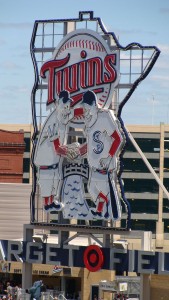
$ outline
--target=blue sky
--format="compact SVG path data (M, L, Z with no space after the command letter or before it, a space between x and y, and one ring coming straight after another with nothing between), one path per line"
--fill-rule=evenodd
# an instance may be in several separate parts
M120 0L116 1L110 0L64 0L60 1L56 0L0 0L0 95L1 107L0 124L9 123L31 123L31 107L30 100L31 92L34 81L34 72L30 54L30 41L35 20L77 18L79 11L94 11L94 16L102 19L108 30L114 32L119 38L120 45L125 46L132 42L138 42L145 46L156 46L162 51L153 69L146 79L141 83L123 110L122 117L126 125L129 124L160 124L160 122L169 123L169 36L168 32L169 22L169 0Z

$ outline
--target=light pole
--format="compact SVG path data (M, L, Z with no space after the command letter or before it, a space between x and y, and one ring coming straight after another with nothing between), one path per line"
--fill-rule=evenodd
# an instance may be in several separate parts
M155 103L154 99L154 95L152 95L152 125L154 125L154 101Z
M158 212L158 221L156 224L156 247L159 248L163 248L164 238L164 231L163 212L163 191L160 185L159 187L159 193ZM165 126L162 122L160 125L160 153L159 172L159 177L162 183L163 183L164 173L164 154L167 149L164 148L164 146L165 142L169 142L169 140L165 140L164 138Z

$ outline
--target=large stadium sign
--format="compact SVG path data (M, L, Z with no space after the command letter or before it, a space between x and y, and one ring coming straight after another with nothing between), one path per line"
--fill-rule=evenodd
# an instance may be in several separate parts
M54 52L53 58L42 65L41 70L41 77L48 82L48 93L47 106L54 104L54 108L46 120L39 136L34 158L34 162L38 169L38 181L40 186L41 196L44 200L44 209L46 212L53 211L63 211L63 216L67 219L76 219L93 220L97 219L116 220L121 219L121 195L117 178L117 171L119 164L119 156L125 144L125 135L118 119L110 107L112 100L114 90L119 80L119 51L111 52L108 46L102 37L98 34L91 30L75 30L66 36ZM86 140L83 144L76 142L68 142L68 130L73 126L77 130L82 128L84 136ZM90 202L86 199L84 187L86 180L87 182ZM68 161L64 168L64 159ZM88 160L84 164L84 159Z
M0 256L5 255L5 260L9 262L13 261L24 262L31 264L44 264L61 266L81 267L85 267L91 272L95 272L101 269L114 270L121 272L135 272L145 274L152 274L169 275L169 253L149 251L120 249L100 247L96 245L92 245L88 247L80 246L52 244L46 243L30 242L10 241L0 240Z
M144 47L137 43L132 43L124 47L120 45L114 33L107 32L100 18L93 18L93 12L80 12L79 19L65 20L76 25L64 34L60 41L54 42L56 35L54 29L55 22L59 24L64 20L48 21L53 24L52 56L44 60L44 54L49 51L51 47L41 48L35 47L35 35L41 36L38 31L37 25L46 24L42 31L42 44L45 45L45 32L47 25L47 21L36 21L31 46L31 52L35 69L35 83L32 94L33 123L34 127L32 160L34 183L31 199L32 209L32 221L35 221L35 198L38 190L44 211L48 214L52 212L61 212L64 219L74 219L88 221L109 221L113 222L121 219L124 211L127 216L126 228L130 229L130 206L124 194L122 175L122 160L128 136L121 117L122 108L139 83L147 76L154 64L159 54L159 50L155 47ZM141 52L142 60L146 50L146 66L141 60L139 73L131 77L131 60L130 63L130 82L126 84L120 81L123 77L121 69L124 60L126 69L127 59L122 59L123 55L132 50ZM42 99L36 101L37 90L41 88L41 92L47 89L45 110L47 115L43 118L42 107L40 105L40 115L37 116L37 103L43 103ZM80 29L76 28L77 24L90 21L95 21L99 30L90 29L86 26ZM128 87L128 91L121 101L117 99L120 89ZM43 53L42 60L36 60L35 55L38 51ZM89 20L82 18L86 13L90 15ZM147 64L147 51L151 52L150 58ZM38 117L40 121L38 129L37 121ZM50 37L47 31L46 36Z

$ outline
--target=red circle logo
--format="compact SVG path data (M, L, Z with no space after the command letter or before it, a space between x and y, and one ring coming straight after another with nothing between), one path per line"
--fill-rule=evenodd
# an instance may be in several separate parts
M100 270L104 262L104 258L102 250L99 246L95 245L90 245L92 246L89 246L85 249L83 258L84 260L85 267L90 271L92 272L96 272L96 271Z

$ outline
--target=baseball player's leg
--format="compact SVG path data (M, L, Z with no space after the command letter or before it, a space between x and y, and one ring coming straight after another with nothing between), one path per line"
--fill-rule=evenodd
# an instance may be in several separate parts
M109 218L108 205L109 207L109 196L108 198L109 190L108 178L107 174L100 174L96 172L93 172L90 182L90 187L89 192L96 205L96 208L91 210L91 212L93 215L94 216L104 218Z
M50 206L52 210L61 211L63 209L63 205L60 200L61 198L61 191L63 183L63 180L62 180L58 171L58 169L56 169L55 172L53 185L54 189L53 187L53 192L54 198L53 196L53 201Z
M110 175L109 178L110 193L110 197L111 201L112 211L113 219L116 220L120 219L122 214L121 199L121 195L119 190L118 192L118 185L116 181L115 180L115 176L113 180L113 175Z
M97 182L95 175L96 175L95 173L97 172L91 171L90 174L88 182L88 191L91 197L91 200L95 203L96 203L98 190L97 191L96 180Z
M50 206L52 199L53 180L54 174L53 170L40 170L39 173L39 178L38 180L40 188L41 196L43 200L44 204L43 203L45 212L50 210Z
M106 189L102 188L102 190L98 195L97 207L97 211L100 211L106 220L107 219L112 219L113 215L112 214L112 208L110 196L110 188L108 184L108 178L106 177L105 181L99 184L104 187L106 186ZM106 184L105 186L104 184L106 180Z

